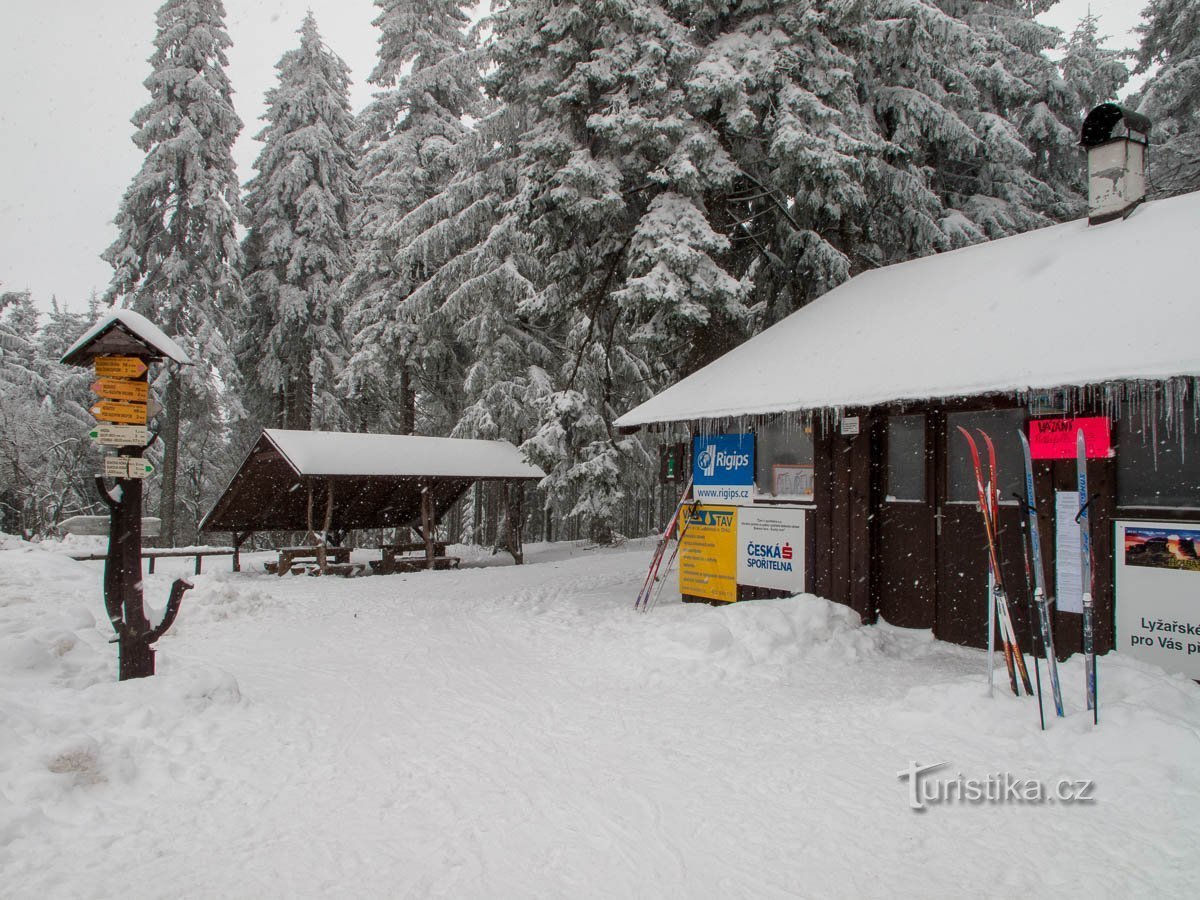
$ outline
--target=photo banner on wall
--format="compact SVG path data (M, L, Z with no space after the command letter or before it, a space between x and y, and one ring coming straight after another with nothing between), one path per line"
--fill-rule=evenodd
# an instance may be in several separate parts
M1116 521L1116 642L1117 650L1172 672L1200 680L1200 522L1151 522Z
M747 433L695 437L693 441L693 495L697 501L742 506L753 503L755 471L755 436Z
M679 556L679 584L681 594L706 599L724 602L733 602L737 600L736 556L738 508L724 506L685 506L681 514L684 518L681 532Z

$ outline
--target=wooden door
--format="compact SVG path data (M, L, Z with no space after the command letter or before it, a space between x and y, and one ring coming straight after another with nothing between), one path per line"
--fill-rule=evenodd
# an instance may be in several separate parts
M937 579L936 574L936 518L934 452L936 434L930 416L920 413L888 416L885 424L882 453L884 463L882 501L880 506L877 545L876 607L881 617L893 625L912 628L933 628L935 624Z

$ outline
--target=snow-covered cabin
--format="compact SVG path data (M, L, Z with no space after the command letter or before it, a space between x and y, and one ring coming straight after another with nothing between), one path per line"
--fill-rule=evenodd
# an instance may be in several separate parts
M1115 215L1110 189L1093 217L861 274L616 420L623 431L668 422L687 430L708 466L692 468L713 503L726 496L739 519L787 507L801 524L788 538L804 550L803 588L854 607L865 619L933 630L938 638L978 647L986 644L986 545L969 451L958 427L986 429L997 443L1004 576L1017 607L1018 631L1028 641L1020 505L1024 490L1019 432L1038 432L1034 466L1050 592L1060 597L1055 622L1060 654L1080 648L1079 557L1076 550L1074 440L1079 418L1100 418L1088 464L1100 651L1114 647L1114 592L1137 541L1154 538L1162 560L1175 553L1184 593L1200 599L1200 349L1200 284L1194 268L1200 248L1200 192L1144 204L1136 194ZM1083 145L1101 148L1108 160L1121 157L1112 141L1142 142L1149 123L1108 106L1090 115ZM713 449L722 446L752 455L741 496L713 480ZM761 596L772 579L749 576L743 559L737 566L737 598ZM1093 186L1114 183L1112 171L1093 171ZM1200 625L1200 611L1179 610L1177 620Z

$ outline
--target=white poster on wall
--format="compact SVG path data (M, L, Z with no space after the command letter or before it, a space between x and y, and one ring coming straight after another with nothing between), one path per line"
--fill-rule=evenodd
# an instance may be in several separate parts
M737 583L798 593L805 591L805 510L778 506L742 507L739 512L737 524Z
M1079 511L1078 491L1060 491L1055 494L1056 503L1055 510L1056 516L1055 543L1056 607L1059 612L1082 614L1082 580L1081 533L1076 518Z
M1200 523L1116 521L1115 526L1115 589L1117 650L1174 673L1200 679Z

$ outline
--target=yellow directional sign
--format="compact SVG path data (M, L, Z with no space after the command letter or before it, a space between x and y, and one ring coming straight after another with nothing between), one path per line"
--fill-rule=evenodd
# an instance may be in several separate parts
M90 411L97 419L108 422L138 425L144 425L147 420L147 404L102 400L92 407Z
M97 377L137 378L147 372L148 368L145 362L141 358L128 356L99 356L94 358L94 370Z
M145 403L149 395L149 386L146 381L105 378L101 378L91 385L92 392L105 399L131 401Z

